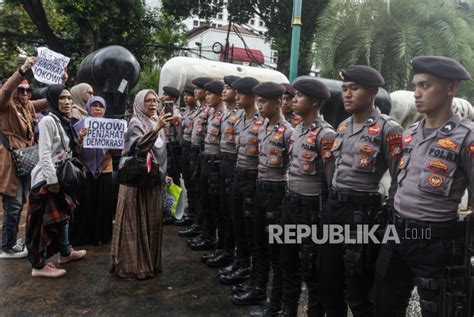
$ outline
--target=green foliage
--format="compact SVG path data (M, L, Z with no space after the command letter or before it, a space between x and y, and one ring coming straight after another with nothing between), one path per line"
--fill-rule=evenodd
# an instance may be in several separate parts
M152 67L147 67L149 68L142 69L140 73L140 77L138 82L136 86L131 90L130 95L128 99L130 100L130 104L133 104L134 99L136 94L140 91L144 89L154 89L158 94L158 87L160 76L160 70Z
M418 1L404 0L391 1L369 0L361 2L350 0L333 0L320 19L320 28L316 39L317 53L317 60L320 64L323 76L331 78L339 78L338 74L341 68L356 64L364 64L369 65L381 71L388 84L386 88L390 91L409 88L411 77L410 59L418 55L445 55L460 61L473 73L474 69L473 49L474 45L474 35L471 30L474 25L474 13L469 10L462 10L451 2L440 0L422 0ZM469 98L474 96L474 85L468 82L463 88L461 93Z

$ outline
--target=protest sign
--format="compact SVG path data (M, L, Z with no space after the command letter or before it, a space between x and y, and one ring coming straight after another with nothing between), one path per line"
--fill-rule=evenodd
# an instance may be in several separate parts
M62 78L64 74L66 68L70 60L70 58L63 55L55 52L45 47L40 47L36 50L38 51L37 59L36 63L32 67L33 73L36 80L49 85L54 84L62 84Z
M123 149L124 145L124 134L127 130L127 121L118 119L112 119L98 118L86 117L84 127L88 129L87 134L84 140L83 147L86 148L117 149Z

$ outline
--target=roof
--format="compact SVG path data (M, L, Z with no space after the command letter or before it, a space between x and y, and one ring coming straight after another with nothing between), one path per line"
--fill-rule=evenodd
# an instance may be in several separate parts
M227 32L228 28L228 25L223 25L217 28L215 28L208 24L204 24L200 26L195 28L194 28L187 33L186 36L189 40L189 38L193 38L206 31L210 29L222 31ZM247 29L235 24L232 25L230 32L235 34L234 30L235 26L239 32L244 35L260 36L260 35Z

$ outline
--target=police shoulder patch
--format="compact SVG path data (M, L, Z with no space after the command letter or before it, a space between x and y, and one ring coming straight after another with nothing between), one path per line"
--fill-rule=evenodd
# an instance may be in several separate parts
M428 183L431 187L436 188L442 186L444 183L445 182L444 177L438 174L431 174L428 178Z
M471 155L474 155L474 142L473 142L469 144L468 149Z

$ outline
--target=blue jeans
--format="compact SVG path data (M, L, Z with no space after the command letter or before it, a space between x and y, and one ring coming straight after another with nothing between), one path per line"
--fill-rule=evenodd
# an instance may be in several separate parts
M69 240L69 220L65 220L60 223L60 225L58 235L57 246L59 250L60 255L65 257L66 256L70 255L71 250ZM49 257L51 255L48 255L48 259Z
M2 248L5 252L9 250L16 244L19 224L22 210L26 200L30 185L30 176L21 176L20 179L20 183L17 189L16 196L13 197L5 195L2 195L3 201L3 215L2 238Z

